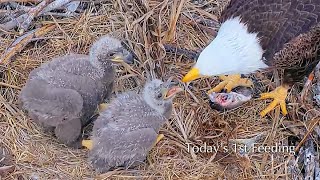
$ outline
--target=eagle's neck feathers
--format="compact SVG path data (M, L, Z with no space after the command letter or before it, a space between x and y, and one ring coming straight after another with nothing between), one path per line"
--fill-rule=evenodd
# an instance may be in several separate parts
M239 74L248 74L260 69L269 67L262 61L263 52L257 33L249 33L248 29L246 24L242 23L240 18L236 17L228 20L223 23L220 28L216 38L202 51L196 64L195 67L200 70L201 75L210 76L220 75Z

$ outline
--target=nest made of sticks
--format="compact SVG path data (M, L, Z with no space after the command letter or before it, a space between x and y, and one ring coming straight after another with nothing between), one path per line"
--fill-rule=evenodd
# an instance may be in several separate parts
M256 142L267 145L286 144L289 136L299 136L292 131L288 131L284 126L299 124L307 129L300 134L301 138L307 133L309 124L303 120L300 112L306 110L294 104L297 100L295 95L300 91L292 91L289 97L291 104L289 108L291 115L287 117L281 117L279 109L264 118L259 117L259 113L266 105L266 101L251 101L236 109L223 112L212 110L209 105L207 96L203 93L218 84L217 79L213 78L194 81L191 86L185 86L186 91L175 99L172 117L160 131L166 136L150 153L147 163L135 169L124 170L120 168L102 175L95 174L87 162L87 149L73 150L57 142L54 137L45 134L18 108L17 98L30 72L44 62L49 61L54 57L71 53L80 53L87 54L90 46L96 38L107 33L111 33L125 41L134 52L139 60L132 67L118 67L117 72L117 78L114 90L115 94L129 90L137 90L143 86L146 73L150 73L159 78L165 80L172 76L179 80L190 68L194 64L194 60L174 53L166 53L164 46L170 44L180 48L196 51L206 46L213 38L218 27L213 25L227 1L219 0L203 0L195 1L179 0L175 1L167 0L162 1L154 0L147 1L139 0L119 0L115 1L88 2L80 1L82 11L77 11L71 16L47 13L43 15L35 16L29 24L20 27L19 23L14 26L24 30L15 31L9 30L2 33L0 39L1 44L0 49L1 54L5 54L14 41L23 33L31 35L35 40L28 42L21 52L7 59L8 64L2 68L0 92L0 142L13 153L15 170L4 179L88 179L92 178L103 179L126 179L136 177L147 179L216 179L220 178L235 179L269 179L290 177L288 170L291 166L286 153L255 153L242 156L233 152L224 153L221 149L216 153L189 153L187 144L196 145L201 145L205 143L216 146L228 143L229 139L250 139L262 134L262 138ZM255 74L259 79L266 89L273 88L273 83L265 76ZM38 36L27 30L42 27L50 27ZM30 3L21 3L27 7ZM36 5L37 1L31 3Z

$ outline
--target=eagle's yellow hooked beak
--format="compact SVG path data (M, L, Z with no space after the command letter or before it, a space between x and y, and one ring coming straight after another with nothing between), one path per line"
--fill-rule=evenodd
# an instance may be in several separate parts
M182 82L184 82L184 83L192 81L201 77L200 72L201 71L197 68L194 67L183 77Z

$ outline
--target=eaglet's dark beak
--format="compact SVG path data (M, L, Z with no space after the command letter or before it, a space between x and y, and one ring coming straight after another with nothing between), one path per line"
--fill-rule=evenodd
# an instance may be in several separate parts
M124 62L128 64L132 64L134 63L134 59L132 54L128 51L124 49L123 50L115 54L112 60L114 62L115 62L119 63Z

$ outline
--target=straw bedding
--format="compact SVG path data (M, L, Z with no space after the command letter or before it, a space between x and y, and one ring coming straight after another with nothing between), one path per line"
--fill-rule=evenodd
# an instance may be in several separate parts
M122 0L106 1L101 5L90 5L79 17L71 18L66 17L62 18L50 16L45 19L39 18L34 23L35 27L44 24L53 24L57 27L48 33L45 37L31 43L20 53L15 56L9 67L2 72L1 82L12 85L12 87L0 86L0 141L4 147L12 152L15 171L3 179L127 179L137 177L144 179L255 179L270 179L291 177L287 174L288 166L287 153L251 153L245 158L234 152L225 153L221 150L217 153L188 153L188 143L195 145L207 144L216 146L227 143L229 139L246 139L253 138L262 133L262 138L258 142L267 145L273 145L277 143L286 143L287 139L292 133L281 126L282 122L289 120L295 122L301 119L298 112L295 97L298 90L292 92L289 97L291 104L289 109L295 118L290 119L281 116L278 109L268 117L260 118L259 113L266 105L266 101L254 100L236 109L224 112L219 112L211 109L208 103L208 99L204 93L219 82L214 78L197 80L187 87L185 92L178 95L174 102L174 108L172 117L160 131L166 136L150 153L147 163L134 169L125 170L120 168L114 171L99 175L92 170L86 159L87 150L73 150L58 143L55 138L45 134L18 108L17 99L20 89L24 84L31 70L54 57L70 53L88 53L88 48L97 37L112 32L114 36L124 39L137 56L139 60L132 66L118 66L117 71L117 78L114 90L114 94L129 90L137 90L143 86L147 73L164 80L172 76L179 80L189 69L194 64L193 60L177 55L165 52L163 45L168 44L191 50L198 50L204 47L212 38L217 27L198 26L190 17L196 15L205 19L214 19L227 2L222 0L198 1L176 1L166 0L162 1L152 0L148 1ZM2 53L18 35L13 31L1 37L0 53ZM265 90L276 87L270 80L260 74L254 75L261 81ZM208 27L206 32L203 27ZM85 137L89 132L84 132Z

